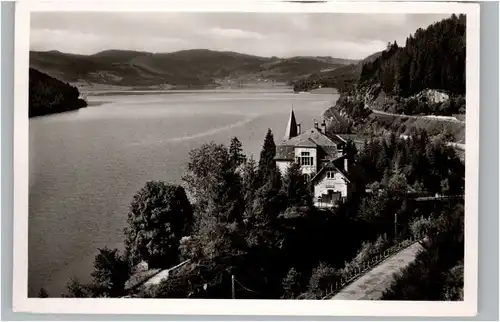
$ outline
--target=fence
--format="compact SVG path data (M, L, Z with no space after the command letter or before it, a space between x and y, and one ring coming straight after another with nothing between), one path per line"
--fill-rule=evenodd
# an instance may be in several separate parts
M352 282L357 279L389 257L420 240L420 238L416 238L412 236L410 238L406 239L395 245L373 256L367 261L363 262L358 266L353 268L353 270L348 272L347 276L343 277L339 281L334 284L330 285L326 295L321 298L324 299L328 299L332 297L341 290Z

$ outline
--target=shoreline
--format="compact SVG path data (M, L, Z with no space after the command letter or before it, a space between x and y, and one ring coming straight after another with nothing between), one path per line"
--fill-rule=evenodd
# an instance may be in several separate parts
M339 95L338 91L335 89L323 89L319 91L299 92L294 92L292 87L261 88L248 87L244 88L230 88L222 87L220 88L190 89L167 89L163 90L159 89L114 89L92 90L87 90L87 91L80 89L81 93L87 96L92 96L123 95L146 95L191 94L204 94L209 93L232 94L294 94L301 95L305 94L328 95ZM92 103L89 102L90 107Z

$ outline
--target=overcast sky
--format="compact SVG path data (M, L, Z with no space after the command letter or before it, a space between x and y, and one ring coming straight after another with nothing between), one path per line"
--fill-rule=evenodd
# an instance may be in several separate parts
M32 13L31 20L31 50L57 50L71 53L90 54L109 49L125 49L154 52L170 52L179 50L203 48L215 50L225 50L257 55L286 57L299 55L330 56L344 58L360 59L384 48L388 42L396 40L400 44L404 44L406 37L420 27L425 27L448 16L441 14L350 14L318 13L308 14L286 13L128 13L96 12L50 13Z

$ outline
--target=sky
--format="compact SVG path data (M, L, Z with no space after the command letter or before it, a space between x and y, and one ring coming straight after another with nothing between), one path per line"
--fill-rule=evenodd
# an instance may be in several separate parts
M388 42L396 41L400 44L404 44L406 38L417 30L449 16L444 14L387 14L291 13L242 13L134 12L34 12L31 16L31 49L40 51L57 50L63 52L81 54L93 54L103 50L118 49L154 52L169 52L188 49L206 49L237 52L268 57L273 56L283 57L300 56L330 56L340 58L360 59L385 48Z

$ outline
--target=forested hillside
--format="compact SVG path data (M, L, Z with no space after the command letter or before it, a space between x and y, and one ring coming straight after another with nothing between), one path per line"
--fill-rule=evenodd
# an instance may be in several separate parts
M416 94L426 89L442 90L452 95L465 95L465 72L466 20L465 15L453 16L438 22L424 29L420 28L414 34L408 36L404 47L400 47L395 41L388 44L386 50L372 54L359 62L340 67L332 71L315 73L305 78L295 80L292 84L296 91L306 91L320 87L334 87L344 92L352 90L355 85L367 86L372 85L379 85L386 95L406 97Z
M44 115L79 109L88 105L85 101L79 98L79 92L77 88L53 78L30 67L29 72L29 117Z
M368 120L379 128L387 128L385 124L390 115L375 115L366 120L372 110L380 110L393 114L404 115L424 115L457 116L456 122L445 124L449 133L451 128L458 141L462 142L465 124L459 120L463 119L466 111L465 90L465 52L466 48L465 39L466 20L464 15L452 15L451 17L435 23L424 29L418 29L414 34L409 36L404 47L400 47L396 42L388 44L387 48L377 57L362 64L359 79L350 87L346 88L334 107L325 112L325 116L333 121L331 128L336 129L340 125L328 115L340 114L351 122L351 130L357 125L366 128L365 124ZM443 120L427 120L432 128L443 128ZM399 132L403 133L409 129L404 128ZM397 115L391 116L396 121ZM385 119L379 123L380 117Z
M380 57L373 61L365 63L362 68L359 83L380 83L383 90L386 94L406 97L420 92L425 89L432 89L443 90L452 94L461 95L465 94L465 89L466 19L465 15L452 15L451 17L436 23L425 29L418 29L415 34L407 37L405 47L399 47L397 43L390 44Z

